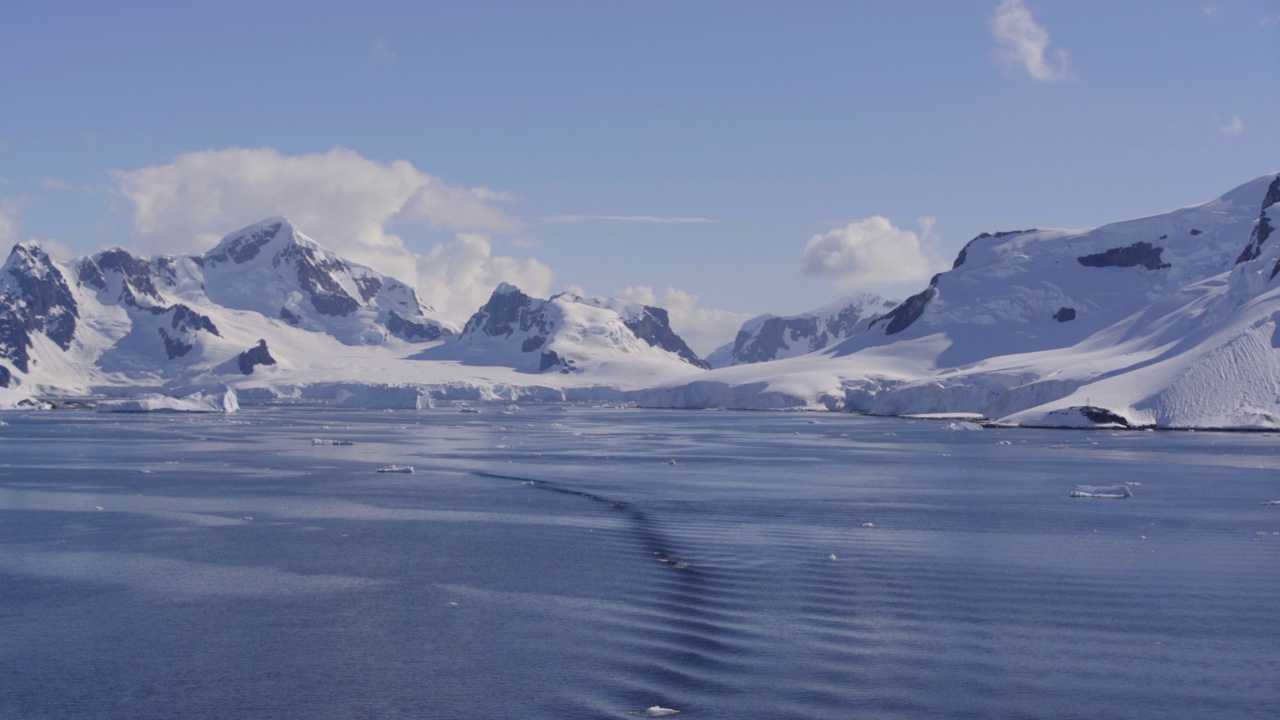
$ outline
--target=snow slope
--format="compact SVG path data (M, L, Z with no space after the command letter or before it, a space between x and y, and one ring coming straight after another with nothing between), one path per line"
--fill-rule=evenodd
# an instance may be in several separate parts
M762 315L749 320L741 326L733 342L714 351L707 359L713 367L763 362L798 356L823 349L849 337L866 327L871 320L893 309L899 303L871 293L860 293L844 297L823 307L799 315L789 316Z
M670 407L829 407L883 414L974 412L1018 424L1060 426L1101 423L1108 414L1134 426L1280 428L1280 296L1276 279L1280 250L1270 237L1280 199L1280 177L1267 174L1205 204L1086 231L1035 230L979 235L961 251L952 269L935 277L929 286L838 345L808 356L712 371L690 382L671 382L641 394L641 404Z

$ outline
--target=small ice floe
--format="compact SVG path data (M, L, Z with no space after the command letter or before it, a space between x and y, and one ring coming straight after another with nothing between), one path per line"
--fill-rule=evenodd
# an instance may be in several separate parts
M313 446L350 446L354 445L354 442L346 440L313 438L311 442Z
M103 506L95 506L95 510L98 511L104 511L104 510Z
M677 461L673 458L668 460L666 464L667 464L672 466L677 465Z
M955 422L950 422L942 427L943 430L952 431L976 431L983 430L983 427L977 423L965 421L959 421Z
M1260 504L1267 506L1280 506L1280 500L1273 500L1269 501L1265 501Z
M870 528L876 527L876 524L873 522L864 522L866 523L862 523L861 527Z
M475 408L467 407L463 407L459 409L461 413L470 414L479 414L480 410Z
M663 717L675 715L680 713L680 711L675 709L655 705L646 709L643 713L643 717Z
M1091 498L1114 499L1121 499L1132 497L1133 493L1127 485L1122 484L1113 486L1100 486L1078 485L1076 490L1072 491L1069 495L1073 498Z
M1011 441L1007 440L1001 440L996 443L999 445L1003 445L1008 446L1013 444Z
M837 555L833 553L829 555L829 559L832 561L837 561L838 559Z
M1127 481L1122 484L1129 487L1138 487L1142 485L1142 482L1132 481Z
M398 473L411 474L415 472L413 466L401 465L389 465L377 469L376 472L381 473Z

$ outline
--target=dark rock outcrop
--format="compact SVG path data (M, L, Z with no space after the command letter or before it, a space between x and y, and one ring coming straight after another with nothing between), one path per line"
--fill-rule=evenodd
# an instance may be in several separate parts
M449 330L436 324L418 323L403 318L394 311L390 311L385 325L390 333L403 339L411 341L419 340L426 341L435 340L450 334Z
M11 371L5 365L0 365L0 387L6 388L10 386L12 379Z
M286 322L291 325L296 326L301 323L301 318L286 307L281 307L280 312L280 317Z
M933 276L927 288L923 291L908 298L888 313L876 319L869 325L869 329L883 323L886 335L894 335L908 328L922 316L928 304L937 294L936 287L942 275L938 274Z
M1237 258L1235 264L1256 260L1262 254L1262 247L1271 235L1274 229L1270 221L1268 214L1264 211L1260 216L1251 233L1250 241Z
M258 255L262 247L269 243L284 229L284 221L276 221L242 235L223 247L217 252L205 256L205 261L215 264L231 261L236 264L242 264L251 260Z
M984 232L975 237L967 243L960 251L953 263L952 269L960 268L967 260L967 252L974 243L989 238L1000 239L1007 236L1017 235L1030 232L1035 232L1035 228L1025 230L1001 231L993 234Z
M270 355L265 339L260 339L256 346L240 353L237 358L238 368L243 375L251 375L257 366L267 366L276 365L276 360Z
M150 264L137 258L121 248L113 248L102 252L95 256L94 262L103 273L114 272L122 278L123 282L121 301L136 302L136 293L158 301L163 299L153 281L153 273Z
M634 318L624 319L624 325L638 337L650 345L672 352L688 363L703 369L710 369L709 365L701 359L696 354L670 327L668 313L665 309L646 305L639 316Z
M552 330L552 324L543 311L546 302L537 301L536 307L534 299L508 283L501 283L486 303L468 321L463 331L464 335L480 333L494 337L509 337L518 329L524 332L529 332L536 329L538 335L544 336Z
M1100 424L1116 424L1127 428L1131 426L1130 422L1125 418L1105 408L1093 406L1079 406L1074 408L1090 421Z
M1171 267L1170 263L1162 262L1162 255L1163 249L1143 241L1139 241L1131 245L1123 247L1110 249L1103 252L1079 257L1078 261L1081 265L1089 267L1133 267L1140 266L1150 270L1158 270Z
M9 288L0 295L0 355L10 360L17 369L29 373L31 359L28 352L32 346L31 333L41 332L64 351L69 349L74 338L80 311L66 280L43 249L33 244L19 244L14 247L5 266L8 273L5 284Z
M1068 322L1076 319L1077 314L1075 308L1061 307L1052 317L1059 322Z

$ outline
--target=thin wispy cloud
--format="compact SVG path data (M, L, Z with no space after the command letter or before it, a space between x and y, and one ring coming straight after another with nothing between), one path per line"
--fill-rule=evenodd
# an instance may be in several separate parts
M396 57L395 53L384 38L379 37L374 42L370 50L369 61L369 66L393 66L396 61Z
M543 222L554 223L614 222L652 223L671 224L717 224L721 221L712 218L698 217L665 217L640 215L636 216L608 215L560 215L547 218Z
M1050 36L1046 29L1038 23L1021 0L1003 0L991 22L992 31L1005 59L1010 62L1021 66L1032 79L1042 82L1053 82L1072 79L1067 53L1064 49L1049 50Z
M1225 135L1232 136L1243 134L1245 126L1241 117L1237 114L1234 114L1229 122L1224 123L1214 118L1218 125L1219 132Z
M45 189L59 191L69 191L75 189L73 185L64 179L51 177L45 177L40 182L40 186Z

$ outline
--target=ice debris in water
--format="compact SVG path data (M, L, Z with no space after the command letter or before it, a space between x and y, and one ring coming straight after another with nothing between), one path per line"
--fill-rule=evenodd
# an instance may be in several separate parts
M389 465L388 466L382 467L375 471L379 473L399 473L412 474L414 470L413 466Z
M1100 486L1078 485L1076 490L1071 492L1070 496L1074 498L1095 498L1120 499L1132 497L1133 493L1126 484L1112 486Z
M1266 501L1261 504L1271 506L1280 506L1280 500L1272 500L1270 501Z
M664 717L679 714L680 711L674 709L662 707L662 706L655 705L648 708L643 712L643 716L648 717Z
M351 441L345 440L330 439L312 438L312 446L350 446L355 444Z
M961 421L957 422L950 422L943 426L942 430L953 431L974 431L983 430L982 426L976 423L965 421Z
M1010 441L1006 440L1001 440L996 444L1003 445L1010 445L1014 444Z
M669 465L673 465L673 466L677 464L677 462L674 458L667 461L668 466Z

